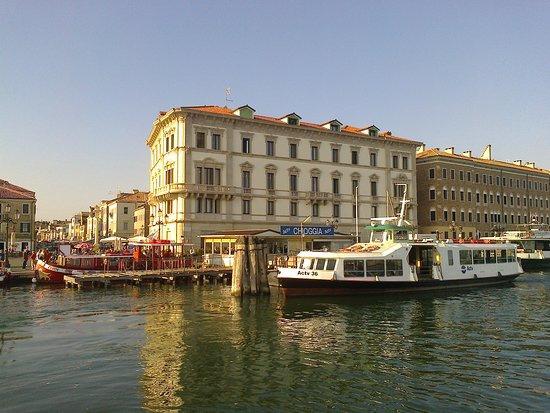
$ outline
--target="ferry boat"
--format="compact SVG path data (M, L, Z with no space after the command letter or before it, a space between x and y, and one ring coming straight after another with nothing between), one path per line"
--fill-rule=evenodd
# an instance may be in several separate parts
M483 237L486 239L503 242L509 242L517 245L517 255L521 262L522 267L527 270L534 269L539 269L550 268L550 230L546 229L537 224L530 224L525 230L507 231L498 237Z
M490 241L473 242L459 241L438 241L429 236L413 238L410 224L404 218L407 203L405 189L400 212L396 217L372 218L370 228L371 232L370 243L358 243L339 251L303 251L298 254L298 263L296 268L278 268L278 281L286 296L301 295L333 295L402 292L485 286L509 283L524 272L517 259L516 244Z

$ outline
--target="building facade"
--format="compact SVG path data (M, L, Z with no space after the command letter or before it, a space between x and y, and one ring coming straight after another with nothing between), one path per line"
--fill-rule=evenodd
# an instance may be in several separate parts
M233 109L215 106L177 108L158 114L146 143L150 150L150 203L153 216L150 223L150 234L177 242L196 243L199 235L215 231L263 228L278 230L281 225L298 225L306 220L307 225L333 225L342 233L355 234L355 216L357 212L361 229L373 217L386 215L386 192L395 200L407 183L409 197L413 199L409 219L416 222L416 174L415 149L420 143L382 132L374 125L361 128L344 125L336 119L320 124L303 122L298 114L292 113L279 118L259 115L249 105ZM355 206L355 188L357 188L358 206Z
M421 206L418 213L419 233L438 233L440 238L471 238L494 235L506 230L515 229L522 225L533 223L550 224L550 170L539 168L533 163L520 161L506 162L493 159L491 146L487 145L480 157L474 157L471 151L456 153L453 147L442 150L437 148L427 149L421 146L417 152L418 201Z
M11 251L22 251L26 249L34 249L35 245L35 230L36 198L34 192L8 182L4 180L0 180L0 250L4 251L7 249Z
M141 236L148 237L149 233L150 212L150 208L147 202L143 204L138 206L134 209L134 236Z
M119 193L116 198L109 200L104 200L94 206L90 206L90 212L87 218L87 230L93 243L98 243L100 239L112 236L116 236L124 238L132 237L134 234L134 212L136 208L147 202L148 193L135 189L129 193Z
M72 217L69 226L68 233L69 240L74 241L85 241L89 239L87 229L87 221L89 213L88 211L82 211Z

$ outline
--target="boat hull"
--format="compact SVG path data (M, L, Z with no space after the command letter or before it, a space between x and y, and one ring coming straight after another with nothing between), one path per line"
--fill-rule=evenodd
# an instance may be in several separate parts
M279 283L286 296L342 295L378 294L438 290L481 287L510 283L522 273L512 274L512 275L454 280L438 280L434 279L417 281L356 281L332 280L305 279L286 277L278 277Z
M535 270L550 269L550 258L536 259L521 258L521 264L524 270Z
M50 284L64 284L64 276L83 274L83 271L65 268L51 264L43 262L44 261L38 261L36 266L35 273L37 283ZM86 271L89 272L95 272L93 271Z

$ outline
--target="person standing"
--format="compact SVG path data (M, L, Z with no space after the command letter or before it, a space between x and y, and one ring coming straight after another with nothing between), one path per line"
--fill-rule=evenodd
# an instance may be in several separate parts
M25 248L24 252L23 253L23 263L22 268L25 269L26 269L27 264L30 254L30 253L28 249L29 248Z
M31 256L30 254L31 264L31 269L35 270L35 265L37 257L37 255L35 251L32 251Z

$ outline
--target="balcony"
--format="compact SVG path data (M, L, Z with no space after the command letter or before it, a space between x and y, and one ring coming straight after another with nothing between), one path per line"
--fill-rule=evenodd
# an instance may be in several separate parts
M326 203L330 197L331 194L327 193L329 192L322 192L313 191L309 192L309 198L310 200L315 202L317 201L321 201L324 203Z
M231 199L234 194L234 188L229 186L201 184L187 184L175 183L173 184L166 185L153 191L153 196L159 200L170 199L172 194L181 194L185 197L191 196L193 195L198 197L205 196L225 197L227 199Z

